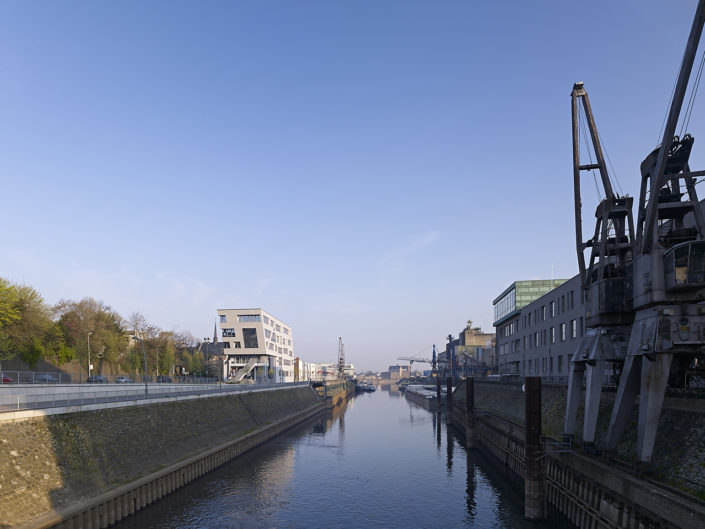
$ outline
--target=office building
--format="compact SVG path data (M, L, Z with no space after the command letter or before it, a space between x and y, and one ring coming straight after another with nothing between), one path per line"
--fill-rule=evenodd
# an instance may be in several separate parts
M259 308L252 309L218 309L217 313L224 353L223 376L237 382L248 379L258 382L294 382L294 355L293 334L290 326Z
M584 305L580 277L576 276L570 279L527 281L518 281L512 284L494 300L496 346L499 375L539 376L556 381L567 382L570 361L584 333Z

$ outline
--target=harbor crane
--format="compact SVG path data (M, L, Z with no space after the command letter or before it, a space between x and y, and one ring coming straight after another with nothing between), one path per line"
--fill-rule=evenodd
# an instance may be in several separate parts
M690 171L689 158L694 139L688 134L676 136L676 129L705 20L705 0L699 0L675 87L661 142L641 163L641 181L635 238L630 223L631 201L607 192L609 180L602 178L607 197L598 206L595 237L586 243L581 242L579 190L575 192L578 258L586 303L587 332L572 360L565 429L570 434L575 424L579 386L584 372L586 376L586 441L592 442L599 401L599 388L606 363L621 364L619 383L605 441L605 450L614 451L628 423L635 400L638 395L637 451L640 463L650 464L667 385L684 379L683 374L692 366L703 362L705 347L705 234L705 222L695 188L695 178L705 176L705 171ZM573 91L574 114L578 99L582 99L586 114L592 113L581 83ZM574 140L574 175L591 166L602 171L605 161L583 165L576 161ZM596 156L599 149L594 121L590 127ZM697 84L696 80L684 122L687 126ZM582 255L586 248L592 248L590 263L586 268ZM611 222L610 232L603 225Z
M342 380L345 379L345 374L344 370L345 364L344 345L342 341L342 337L339 337L338 358L338 378Z
M606 369L619 370L625 359L634 316L631 297L630 268L634 248L633 197L619 196L614 191L607 168L588 95L582 83L575 83L572 92L573 167L576 244L583 299L585 304L585 332L571 361L564 432L570 436L574 433L579 401L584 376L586 380L583 433L583 442L594 443L603 378ZM596 223L594 233L590 239L583 241L581 210L581 174L586 171L599 171L604 197L599 203L595 212ZM590 163L580 163L580 134L586 124L591 140L588 152ZM591 250L586 265L585 250ZM595 155L594 163L590 151Z
M412 370L412 366L414 362L421 363L425 363L432 364L434 371L435 369L435 361L430 359L423 358L417 357L409 357L403 356L405 357L398 357L397 360L403 360L409 362L409 377L411 377Z

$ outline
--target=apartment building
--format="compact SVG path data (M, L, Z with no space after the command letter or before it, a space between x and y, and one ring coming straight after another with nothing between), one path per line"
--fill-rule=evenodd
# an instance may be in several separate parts
M262 383L267 382L293 382L295 360L292 330L290 326L260 308L249 309L217 309L218 323L222 338L224 358L223 367L223 376L237 382L247 379Z
M580 277L576 276L570 279L529 281L516 281L494 300L496 338L499 375L540 376L557 381L567 381L571 359L585 331L584 313L585 309Z

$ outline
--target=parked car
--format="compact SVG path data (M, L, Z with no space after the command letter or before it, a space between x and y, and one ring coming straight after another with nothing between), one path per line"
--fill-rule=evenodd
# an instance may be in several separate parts
M118 376L115 381L115 382L119 384L124 383L132 383L133 381L132 379L126 376Z
M172 380L170 376L162 375L158 375L156 378L156 382L159 383L172 383Z
M5 384L10 384L15 382L14 379L10 377L4 373L0 373L0 383Z
M100 383L108 383L108 379L105 377L101 375L93 375L89 377L88 376L87 383L91 384L91 383L95 384Z
M56 384L60 382L60 379L56 376L50 373L35 373L33 376L33 382L37 384Z

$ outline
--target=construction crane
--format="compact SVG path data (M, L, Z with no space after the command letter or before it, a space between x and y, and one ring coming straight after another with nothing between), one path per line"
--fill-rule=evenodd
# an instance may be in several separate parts
M396 359L410 362L409 363L409 377L411 377L412 371L412 366L414 362L421 363L425 363L432 364L434 370L435 368L435 361L430 359L423 358L417 357L399 357Z
M345 378L345 374L344 370L345 364L344 345L342 341L342 337L339 337L338 358L338 378L342 380Z
M625 338L622 325L627 325L630 330L616 397L604 446L609 451L615 450L629 420L635 399L640 396L637 426L637 451L640 462L648 464L651 460L662 406L669 381L683 380L682 374L691 366L702 361L705 348L705 307L700 304L705 295L705 224L695 188L695 178L705 176L705 171L691 171L688 162L694 139L690 135L674 136L705 21L705 0L699 0L660 144L641 164L641 182L635 239L631 239L632 230L619 232L616 214L620 207L614 194L607 193L596 229L596 237L590 241L593 251L588 268L580 258L587 246L581 246L579 227L579 193L576 191L576 232L578 236L578 256L586 300L586 316L592 338L582 342L571 363L571 379L566 414L566 430L575 425L576 387L584 370L587 376L586 407L586 424L594 430L601 374L605 361L621 362L622 347L613 345L611 340ZM613 220L614 237L605 236L603 222ZM581 95L582 85L575 85L573 101L581 97L588 109L586 95ZM592 123L591 133L596 154L599 146ZM584 169L574 157L574 173ZM629 224L629 214L618 215ZM605 164L598 159L597 168ZM632 210L626 201L624 207Z
M594 443L603 380L607 367L618 372L625 359L634 315L631 296L631 263L634 247L634 226L632 213L633 197L619 196L614 192L608 172L588 95L582 83L575 83L572 92L573 166L576 244L583 299L586 307L585 320L586 331L571 360L564 432L568 435L574 434L584 375L586 380L583 433L583 442ZM591 239L583 241L581 189L581 174L586 171L594 172L599 171L604 196L595 210L596 225ZM580 157L580 134L586 124L592 144L588 146L589 163L582 163ZM586 266L585 253L590 250L589 259Z

